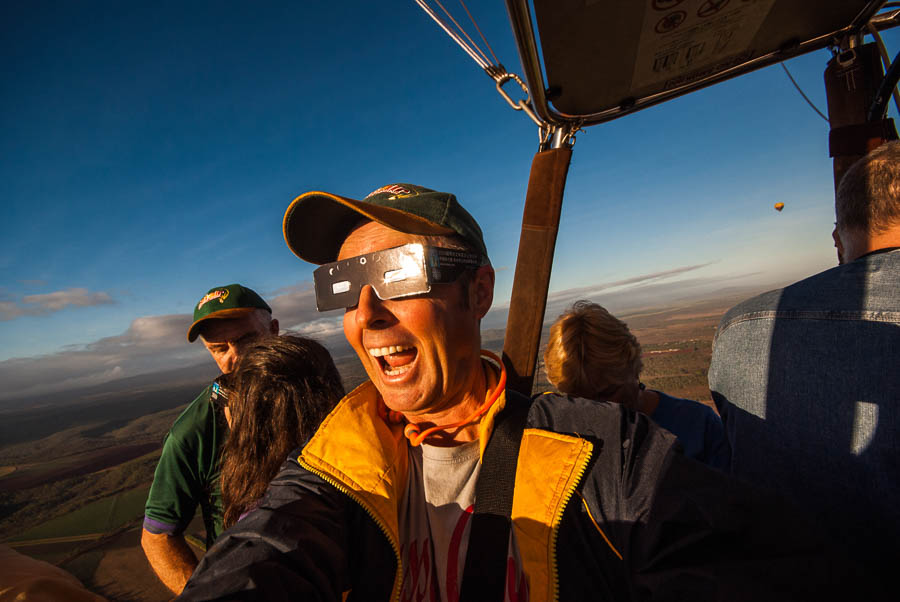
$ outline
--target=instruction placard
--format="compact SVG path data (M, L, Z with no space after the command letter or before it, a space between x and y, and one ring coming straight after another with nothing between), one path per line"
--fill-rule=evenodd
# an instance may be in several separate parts
M774 4L775 0L645 0L645 9L631 89L662 85L663 89L671 89L691 82L740 63L753 56L754 49L749 47L757 32Z

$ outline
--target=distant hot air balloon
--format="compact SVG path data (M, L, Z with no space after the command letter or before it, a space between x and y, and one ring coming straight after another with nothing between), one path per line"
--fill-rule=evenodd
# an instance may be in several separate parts
M775 211L776 210L780 212L782 211L784 207L784 203L782 202L778 202L774 204Z

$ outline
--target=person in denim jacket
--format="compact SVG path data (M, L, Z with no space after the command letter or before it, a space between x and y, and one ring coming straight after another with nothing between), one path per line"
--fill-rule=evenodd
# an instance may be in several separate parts
M717 331L709 374L709 386L723 419L732 450L731 469L738 476L780 490L802 504L852 553L883 575L892 554L881 553L900 539L900 298L900 142L890 142L861 159L844 175L836 194L836 226L834 236L841 264L782 289L771 291L737 305L724 316Z

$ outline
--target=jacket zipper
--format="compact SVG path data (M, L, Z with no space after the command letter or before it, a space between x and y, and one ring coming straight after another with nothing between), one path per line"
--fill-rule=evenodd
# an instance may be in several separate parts
M375 515L363 501L357 495L342 484L333 478L319 470L312 467L304 461L301 456L298 460L299 464L305 469L319 477L356 502L372 519L388 540L395 554L397 568L395 574L394 583L390 600L391 602L400 600L402 572L401 559L398 545L391 536L388 528Z
M554 516L551 525L550 565L552 589L552 596L551 600L559 600L559 589L557 559L556 551L557 549L557 542L562 516L569 502L585 473L592 454L592 450L588 450L586 457L581 461L576 479L573 482L571 487L566 490L557 511ZM586 443L582 441L582 447Z

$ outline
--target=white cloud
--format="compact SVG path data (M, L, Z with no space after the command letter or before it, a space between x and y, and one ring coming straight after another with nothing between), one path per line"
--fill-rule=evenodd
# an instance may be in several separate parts
M86 288L71 288L66 290L49 293L32 295L27 295L22 298L23 303L31 305L35 305L48 311L58 311L68 306L77 306L82 307L113 303L111 297L105 292L90 293Z
M302 336L310 337L318 339L343 334L343 321L340 316L335 318L324 318L304 323L297 324L292 326L287 329Z
M186 331L191 322L190 317L186 314L140 317L134 320L125 334L129 342L145 344L155 342L163 342L174 341L183 342Z
M87 374L83 376L78 376L62 381L55 383L62 390L85 387L102 384L128 376L120 366L116 366L108 370ZM35 387L37 393L41 392L40 387Z
M136 318L125 332L119 335L103 338L87 345L67 347L55 353L27 358L15 358L0 362L0 379L4 384L4 390L0 391L0 400L27 395L60 391L76 387L101 384L122 378L198 364L208 357L204 348L198 345L189 346L184 335L191 321L187 313L177 315L151 316Z
M748 291L758 292L781 285L785 282L771 279L773 275L759 272L744 272L728 276L714 275L702 277L682 278L683 275L707 267L711 263L706 263L646 274L630 278L583 287L555 291L549 294L544 315L545 323L553 320L576 301L584 299L599 303L614 314L629 312L638 309L663 306L678 302L702 299L721 294ZM508 317L509 302L493 306L483 321L483 328L504 328Z
M186 333L191 321L189 313L136 317L122 334L103 338L89 344L66 347L55 353L35 357L10 359L0 362L0 381L5 385L0 392L0 400L66 390L77 387L103 384L121 378L198 365L211 361L202 345L186 343ZM278 294L267 299L283 329L314 338L325 344L344 344L340 315L317 313L314 292L309 282L278 290ZM77 293L70 295L34 295L44 308L77 304L79 298L86 304L93 296L83 289L76 289ZM23 311L22 307L12 302L0 301L0 317ZM94 300L101 299L93 294Z
M69 347L48 355L26 358L16 358L0 362L0 381L5 385L0 391L0 400L66 390L77 387L102 384L122 378L211 363L203 345L186 343L186 332L192 317L187 314L136 317L122 334L100 339L87 345ZM586 298L599 302L615 312L675 301L691 296L709 295L725 287L746 283L750 275L744 274L730 278L713 277L684 279L682 275L699 270L709 264L700 264L647 274L613 282L555 292L549 296L546 317L552 319L574 300ZM309 283L281 289L267 299L283 330L317 339L331 349L349 352L342 330L342 312L323 313L316 312L314 292ZM505 324L508 307L499 306L491 311L483 326L487 328L499 328ZM19 306L0 300L0 312L15 312Z
M669 270L645 274L625 279L576 288L553 292L548 295L548 305L561 303L567 300L575 300L593 297L602 291L626 287L633 288L639 286L664 281L691 271L697 270L712 265L708 263L680 267ZM495 304L494 309L508 309L509 301L502 304Z
M14 302L6 301L0 301L0 321L6 321L14 319L22 315L26 315L24 309L19 306Z
M8 301L0 302L0 321L7 321L23 316L43 315L60 311L69 307L88 307L109 304L115 302L107 292L90 292L85 288L70 288L65 290L48 293L23 296L20 302Z

